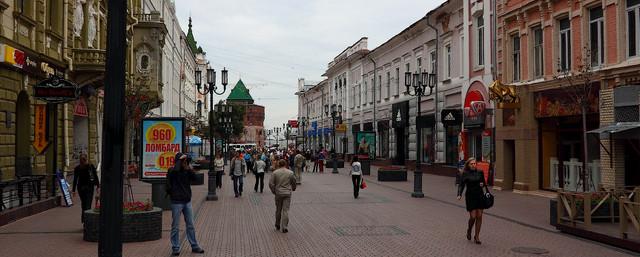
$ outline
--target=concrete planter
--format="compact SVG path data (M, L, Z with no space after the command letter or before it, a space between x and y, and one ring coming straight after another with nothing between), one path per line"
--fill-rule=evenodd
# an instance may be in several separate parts
M380 168L378 171L378 181L407 181L407 173L406 169L388 169Z
M122 221L122 238L123 242L136 242L151 241L160 239L162 234L162 209L154 207L153 210L145 212L129 213L124 213ZM99 238L100 213L92 209L85 211L85 220L83 232L83 240L91 242L97 242Z
M196 180L192 181L191 184L192 185L204 185L204 173L202 173L196 172Z
M325 167L328 168L333 168L333 160L331 159L326 159L324 160L325 164ZM344 160L337 160L337 168L344 168L345 163Z

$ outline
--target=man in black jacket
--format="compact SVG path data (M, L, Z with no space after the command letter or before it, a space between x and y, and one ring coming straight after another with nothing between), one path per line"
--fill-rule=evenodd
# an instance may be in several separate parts
M195 180L196 176L194 172L190 167L187 160L187 155L178 152L175 157L175 166L169 169L167 176L167 191L171 199L172 217L171 237L172 249L172 254L177 257L180 253L179 226L181 213L183 214L186 224L186 235L189 242L194 253L204 253L204 251L198 244L196 240L191 199L192 194L191 189L191 181Z

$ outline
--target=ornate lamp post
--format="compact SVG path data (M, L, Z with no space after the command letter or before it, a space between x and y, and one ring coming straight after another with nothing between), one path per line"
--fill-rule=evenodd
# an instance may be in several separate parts
M218 120L218 124L225 127L226 130L226 124L231 124L231 122L232 106L227 104L216 104L215 107L215 116L216 116ZM224 147L222 149L225 162L226 164L228 151L229 150ZM225 139L226 141L226 136Z
M289 148L289 140L291 129L291 125L288 123L283 123L283 135L285 136L286 144L286 149L288 152Z
M195 83L197 87L198 93L206 97L208 93L210 96L210 103L213 104L213 94L222 95L226 90L226 86L228 83L228 72L225 67L221 72L222 93L217 91L218 88L215 83L216 81L216 74L215 70L211 68L207 68L207 75L206 73L207 80L203 88L202 85L202 73L199 69L195 71ZM213 133L213 108L210 108L209 113L209 140L210 146L209 169L208 173L209 181L207 199L209 201L217 201L218 199L216 192L216 174L213 167L214 157L214 149Z
M281 129L278 127L277 127L273 129L275 131L276 137L276 145L278 145L278 149L280 147L279 142L279 133Z
M430 74L426 72L418 73L405 72L405 83L406 91L405 93L411 96L417 96L417 111L416 122L421 113L420 105L422 96L428 96L433 93L433 89L436 83L436 74ZM414 174L414 191L410 196L417 198L423 198L424 194L422 191L422 182L421 159L421 147L417 147L416 156L417 154L416 162L416 166ZM417 129L417 145L421 144L421 133L420 129ZM429 88L429 92L427 94L427 87Z
M337 166L337 156L335 147L336 145L336 134L335 125L336 121L340 120L342 119L341 115L342 111L342 105L339 105L333 104L329 107L328 103L324 106L325 108L325 113L327 116L331 116L332 123L333 145L331 151L331 153L333 161L333 169L332 173L336 174L338 173Z
M307 138L306 131L306 127L308 120L308 118L306 117L300 117L298 121L299 126L302 126L302 130L303 144L303 152L306 152L306 136Z

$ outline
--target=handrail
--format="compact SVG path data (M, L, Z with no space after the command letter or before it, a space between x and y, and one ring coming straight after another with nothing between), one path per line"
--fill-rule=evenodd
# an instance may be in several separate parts
M42 199L42 196L46 196L46 187L44 181L46 176L40 175L35 175L33 176L23 176L13 180L0 182L0 211L13 208L18 207L38 201Z

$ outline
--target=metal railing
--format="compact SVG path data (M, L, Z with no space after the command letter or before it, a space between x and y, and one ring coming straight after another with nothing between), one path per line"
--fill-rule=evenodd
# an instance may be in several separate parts
M46 191L45 176L41 175L35 175L31 176L26 176L13 180L0 182L0 211L14 208L29 204L40 200L47 197Z

